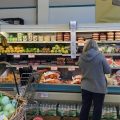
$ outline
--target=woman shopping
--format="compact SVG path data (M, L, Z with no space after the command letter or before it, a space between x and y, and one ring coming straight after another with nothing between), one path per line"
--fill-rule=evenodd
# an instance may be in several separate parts
M93 104L93 115L92 120L101 120L102 108L104 102L104 98L106 93L107 87L107 82L105 76L105 74L110 74L111 72L111 71L110 67L105 58L99 51L97 43L93 40L87 40L83 49L82 55L80 57L78 63L80 70L80 71L82 75L81 89L82 95L82 106L80 114L80 120L88 120L88 119L90 108Z

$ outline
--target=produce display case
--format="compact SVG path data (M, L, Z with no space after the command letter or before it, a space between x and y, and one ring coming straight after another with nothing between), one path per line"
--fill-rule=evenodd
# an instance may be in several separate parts
M100 47L101 52L106 56L111 65L112 69L112 75L117 73L120 68L119 63L120 54L119 49L120 44L119 39L120 24L90 24L86 25L80 24L73 28L69 27L69 25L43 25L45 26L39 25L26 25L22 26L18 25L17 26L7 25L1 25L1 34L6 37L7 41L3 41L1 36L1 46L4 46L0 48L1 56L6 55L5 59L9 62L11 62L13 66L18 70L21 68L25 68L31 65L34 70L39 70L46 69L49 71L60 71L61 75L62 83L61 81L54 83L55 81L51 83L43 82L39 81L32 84L35 90L36 90L35 99L39 100L50 101L61 101L75 102L79 103L81 100L81 93L80 95L81 89L80 84L70 84L74 83L72 77L74 77L74 73L79 73L78 69L79 69L76 63L81 52L83 46L86 39L92 38L97 41ZM114 82L110 82L110 85L108 85L108 93L105 99L105 103L119 104L120 96L119 77L118 80L114 80ZM0 84L0 89L4 90L8 90L10 91L14 90L14 83L6 83L4 84ZM67 80L64 83L63 80Z

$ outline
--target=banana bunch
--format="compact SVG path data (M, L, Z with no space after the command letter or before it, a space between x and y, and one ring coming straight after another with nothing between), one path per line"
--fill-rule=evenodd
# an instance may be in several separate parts
M6 40L5 38L1 40L1 43L3 47L7 47L8 46L7 39Z

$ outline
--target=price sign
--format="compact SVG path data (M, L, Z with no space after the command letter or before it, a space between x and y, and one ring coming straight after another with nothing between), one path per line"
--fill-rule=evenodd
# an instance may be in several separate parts
M71 58L76 58L76 31L77 25L76 21L72 21L70 22L71 36Z
M20 58L20 54L14 54L14 58Z
M75 71L75 67L74 66L70 66L69 68L68 66L68 71Z
M51 66L51 70L58 70L58 67L56 66Z
M33 54L28 54L28 58L35 58L35 55Z

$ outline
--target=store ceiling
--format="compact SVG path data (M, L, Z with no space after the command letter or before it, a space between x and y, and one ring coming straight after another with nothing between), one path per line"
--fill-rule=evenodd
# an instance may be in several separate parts
M9 7L7 8L14 7L32 7L30 6L35 7L37 2L36 1L38 0L0 0L0 8L5 8ZM68 6L71 5L69 6L74 5L86 5L95 4L95 0L49 0L50 7L51 6Z

